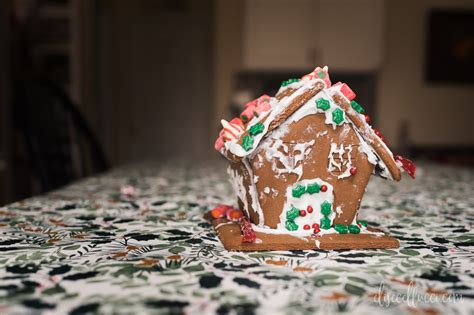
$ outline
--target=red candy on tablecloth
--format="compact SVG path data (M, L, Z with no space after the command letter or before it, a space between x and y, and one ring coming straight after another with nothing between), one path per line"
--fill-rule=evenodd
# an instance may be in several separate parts
M223 204L219 205L212 210L211 211L211 216L216 219L219 218L221 218L225 216L227 211L233 209L232 206L231 206Z

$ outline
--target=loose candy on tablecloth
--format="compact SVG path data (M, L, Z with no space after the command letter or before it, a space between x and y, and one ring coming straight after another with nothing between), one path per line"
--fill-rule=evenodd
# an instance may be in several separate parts
M211 216L216 219L219 218L221 218L225 216L227 211L233 209L232 206L223 204L222 204L220 205L219 205L212 210L211 211Z
M331 87L331 83L328 71L328 67L326 66L322 68L318 67L310 73L302 77L301 80L305 80L320 79L324 81L327 87L327 88Z
M226 217L227 219L232 221L236 221L242 218L243 217L243 213L241 210L232 208L226 211Z
M245 243L255 243L256 239L256 234L251 225L249 221L244 217L239 220L240 229L242 234L242 242Z
M133 198L137 197L138 193L136 188L130 185L122 185L120 191L122 196L128 198Z
M408 173L408 175L414 179L415 179L416 167L416 165L410 160L399 155L395 155L395 159L400 166Z

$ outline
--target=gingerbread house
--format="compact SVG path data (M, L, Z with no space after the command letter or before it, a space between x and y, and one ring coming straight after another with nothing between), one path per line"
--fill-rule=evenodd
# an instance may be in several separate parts
M327 67L317 69L299 79L291 79L284 82L275 97L263 96L247 104L241 116L230 121L222 121L223 127L215 146L218 151L229 160L228 172L241 209L255 237L249 242L242 239L238 222L228 221L223 217L213 221L217 231L226 248L237 250L330 248L377 248L398 247L398 241L382 232L373 230L363 221L358 220L358 210L369 179L372 174L398 182L401 178L401 171L406 170L414 176L414 165L408 160L392 154L378 131L371 127L362 107L355 99L355 93L344 83L331 84Z

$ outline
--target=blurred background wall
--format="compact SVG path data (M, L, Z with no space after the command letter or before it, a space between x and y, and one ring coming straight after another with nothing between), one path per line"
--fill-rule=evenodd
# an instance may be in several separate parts
M73 180L127 163L148 159L175 158L196 160L214 160L219 158L213 147L221 118L229 119L238 113L244 103L264 93L274 93L282 80L307 74L316 66L328 65L333 81L346 81L358 94L358 98L393 150L416 157L473 165L474 131L470 120L473 114L473 76L456 82L448 60L438 59L439 68L446 70L446 80L429 80L430 58L445 45L430 46L430 37L450 44L454 32L447 32L456 21L446 21L446 32L430 26L430 16L434 10L462 13L465 25L473 25L474 1L464 0L204 0L197 1L185 0L5 0L0 3L0 98L2 141L0 145L1 203L48 190ZM467 66L473 69L474 33L461 23L454 35L465 40L460 54ZM46 140L37 137L43 125L64 126L49 132ZM65 97L41 90L45 81L53 83ZM51 150L34 150L32 139ZM60 179L45 185L52 171ZM59 101L63 114L52 115ZM51 140L52 131L61 135Z

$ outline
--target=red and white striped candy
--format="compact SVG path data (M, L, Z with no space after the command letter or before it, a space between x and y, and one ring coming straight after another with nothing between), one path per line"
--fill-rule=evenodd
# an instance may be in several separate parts
M225 141L229 141L234 139L241 135L244 131L244 127L242 123L239 118L235 118L229 122L225 120L221 120L221 123L223 127L223 132L222 136Z
M327 89L328 88L331 87L331 83L328 71L328 67L326 66L322 68L318 67L317 67L310 73L302 77L301 80L306 80L319 79L323 80L326 84Z

